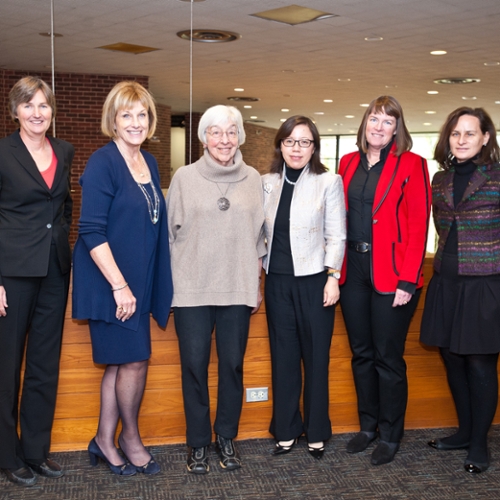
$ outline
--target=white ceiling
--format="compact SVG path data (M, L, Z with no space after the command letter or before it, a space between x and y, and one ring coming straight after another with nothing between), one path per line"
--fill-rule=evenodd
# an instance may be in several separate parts
M56 71L89 73L146 75L150 77L150 87L158 102L171 106L174 112L189 111L190 43L175 36L178 31L189 29L192 7L194 28L227 30L239 33L242 39L229 43L193 43L193 109L200 112L217 103L228 103L227 96L242 95L261 98L250 111L237 104L246 120L255 115L267 126L277 128L281 118L297 113L312 116L323 134L347 133L357 130L364 110L360 105L382 94L392 94L402 103L410 131L437 131L449 112L462 105L485 108L500 126L500 80L500 66L485 66L484 63L500 62L500 0L208 0L192 3L176 0L55 0L55 32L64 36L55 40ZM0 68L48 71L51 63L50 38L39 36L39 32L50 32L50 0L0 0ZM340 17L294 26L262 20L249 14L295 4L336 14ZM102 50L95 47L119 42L152 46L162 50L140 55L132 55ZM436 85L432 80L445 77L473 77L482 79L480 83L465 85ZM439 49L449 51L445 56L432 56L429 51ZM366 42L364 37L382 36L384 41ZM439 90L439 95L427 95L428 90ZM477 96L475 101L464 101L463 97ZM235 87L245 88L244 93L235 93ZM435 110L435 115L424 114Z

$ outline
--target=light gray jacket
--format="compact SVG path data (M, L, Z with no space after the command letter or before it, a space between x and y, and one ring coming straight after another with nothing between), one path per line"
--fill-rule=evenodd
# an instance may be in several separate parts
M341 269L345 251L346 227L345 205L342 180L339 175L328 172L318 175L311 173L308 165L301 174L294 188L290 211L290 240L295 277L316 274L325 270L324 268ZM284 175L271 173L262 176L262 181L264 193L264 206L265 218L264 227L267 243L267 255L263 260L263 268L268 272L270 259L272 255L272 245L274 230L274 224L284 181Z

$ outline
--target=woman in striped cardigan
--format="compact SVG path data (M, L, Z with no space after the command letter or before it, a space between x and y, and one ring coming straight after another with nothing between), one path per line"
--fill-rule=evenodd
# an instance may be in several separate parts
M487 444L487 434L495 414L498 398L497 360L500 349L500 179L499 152L494 125L488 114L481 108L474 109L463 107L451 113L443 126L435 152L435 159L443 169L434 176L432 184L434 219L439 238L438 247L434 261L434 275L429 284L421 328L421 341L427 345L438 346L445 365L449 384L456 408L459 424L458 431L450 436L431 440L428 444L438 450L468 449L468 453L464 463L465 471L472 473L480 473L488 468L490 460Z

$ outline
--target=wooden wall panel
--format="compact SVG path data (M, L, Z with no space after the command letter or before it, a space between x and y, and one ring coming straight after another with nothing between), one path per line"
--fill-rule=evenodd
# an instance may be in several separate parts
M88 328L85 322L72 320L70 306L68 306L61 361L59 392L54 426L52 447L54 451L84 449L95 433L99 409L99 387L104 367L93 363ZM173 319L171 318L166 329L162 330L152 321L153 354L151 358L146 391L140 414L140 429L146 444L176 443L185 441L185 425L183 408L179 354ZM409 332L405 356L408 365L409 397L406 428L438 427L456 425L456 417L446 379L445 371L437 350L421 345L418 340L424 297L422 296ZM244 387L269 387L270 401L254 403L244 402L238 439L270 437L268 430L272 409L271 367L264 306L252 317L249 341L245 359ZM331 351L330 372L330 415L334 433L356 431L358 427L356 400L350 365L350 352L345 327L339 307L337 313ZM213 419L217 396L217 357L214 341L208 377ZM430 258L425 267L426 281L432 273ZM500 422L500 411L495 418L496 423Z

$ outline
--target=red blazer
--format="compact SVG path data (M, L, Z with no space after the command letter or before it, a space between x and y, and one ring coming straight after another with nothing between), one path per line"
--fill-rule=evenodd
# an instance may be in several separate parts
M418 289L423 286L423 264L425 255L431 203L431 190L426 159L407 151L398 157L393 154L395 144L386 160L376 189L372 213L372 235L371 268L372 282L376 291L384 294L395 293L399 281L414 283ZM347 217L349 212L348 201L348 190L350 182L360 162L359 151L342 156L338 173L343 177ZM344 260L340 284L346 281L346 257Z

